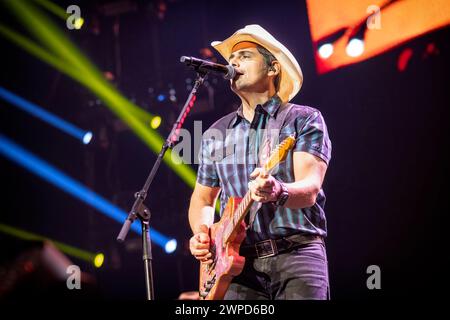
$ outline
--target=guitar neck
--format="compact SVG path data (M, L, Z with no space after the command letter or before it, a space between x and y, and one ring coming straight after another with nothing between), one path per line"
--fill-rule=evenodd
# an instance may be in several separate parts
M254 200L251 199L251 195L249 189L241 201L237 209L233 213L232 220L230 224L228 225L224 231L223 239L223 243L229 242L231 236L241 224L246 215L253 204ZM267 161L263 167L264 173L271 174L275 167L277 165L286 158L289 150L294 146L295 141L295 134L292 134L283 140L281 144L277 145L275 149L271 153Z

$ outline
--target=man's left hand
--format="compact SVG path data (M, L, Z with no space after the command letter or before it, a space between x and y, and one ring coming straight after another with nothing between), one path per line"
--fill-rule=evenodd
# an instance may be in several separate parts
M281 187L280 183L272 176L268 174L261 168L257 168L251 173L250 178L255 180L250 181L248 186L253 200L264 203L269 202L273 202L277 201L278 197L281 192Z

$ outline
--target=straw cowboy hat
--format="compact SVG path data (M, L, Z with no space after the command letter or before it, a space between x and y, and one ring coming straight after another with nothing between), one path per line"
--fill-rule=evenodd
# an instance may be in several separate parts
M244 28L237 31L230 37L223 41L215 41L210 44L228 61L234 46L241 42L252 42L260 45L272 53L281 66L281 73L279 85L278 95L283 102L289 102L299 91L303 82L303 77L301 69L297 61L288 49L263 28L256 24L248 25Z

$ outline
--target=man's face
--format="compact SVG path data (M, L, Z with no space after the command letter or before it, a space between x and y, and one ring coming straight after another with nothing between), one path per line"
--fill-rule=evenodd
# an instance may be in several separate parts
M250 47L234 51L230 56L229 63L238 71L238 75L234 79L230 80L232 90L237 93L242 92L255 92L260 93L268 91L271 79L268 76L268 68L261 53L255 47Z

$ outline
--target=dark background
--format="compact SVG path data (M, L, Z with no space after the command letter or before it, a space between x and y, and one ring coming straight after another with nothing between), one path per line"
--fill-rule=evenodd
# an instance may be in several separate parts
M80 31L68 31L62 19L53 18L60 27L102 71L109 71L116 75L115 82L124 95L152 113L161 115L164 121L158 131L165 138L187 95L186 80L195 74L178 62L181 55L201 56L200 50L214 40L222 40L247 24L259 23L290 49L301 65L305 79L302 89L292 102L317 107L325 117L333 147L332 158L323 187L327 195L326 211L329 231L327 241L332 299L374 299L410 297L431 298L436 296L445 279L444 220L449 211L447 203L448 150L448 77L449 28L424 35L372 59L319 76L316 71L305 3L301 1L137 1L137 10L124 13L117 17L102 14L100 8L106 1L72 1L58 1L62 8L77 3L87 22ZM0 85L81 127L94 130L94 141L87 146L4 102L0 101L0 132L126 210L133 204L133 193L141 187L156 157L130 130L115 130L116 117L91 94L72 80L1 38ZM97 278L100 297L106 299L144 299L145 288L139 236L131 233L125 246L114 242L121 225L1 156L0 159L1 204L0 222L40 234L87 250L105 252L105 265L100 270L74 257L73 262ZM153 184L147 204L152 210L152 227L178 240L178 250L170 255L154 245L154 273L156 299L175 299L182 291L196 290L198 279L197 264L186 248L190 235L187 214L191 189L176 175L163 164ZM232 110L240 102L229 89L227 82L213 76L208 80L215 102L190 114L185 127L192 130L194 120L202 120L204 130L218 118ZM381 267L381 290L367 290L367 267L373 264ZM0 234L4 261L18 253L22 247L15 239ZM398 55L406 48L412 48L413 55L405 71L397 70ZM175 88L178 103L158 102L156 98L159 93L167 94L170 88ZM23 29L2 7L1 22L18 30ZM209 92L203 87L198 99L206 101ZM429 43L438 48L433 54L425 54ZM114 37L113 26L120 23L120 36ZM115 53L116 45L120 50L119 61ZM214 52L219 62L225 61Z

